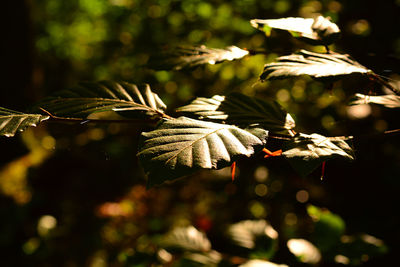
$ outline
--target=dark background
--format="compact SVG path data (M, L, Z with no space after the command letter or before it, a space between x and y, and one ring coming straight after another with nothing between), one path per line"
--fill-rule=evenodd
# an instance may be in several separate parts
M306 178L300 178L282 158L264 160L261 156L238 163L240 172L234 183L230 183L229 170L216 173L206 172L146 191L144 174L135 157L138 137L142 127L135 125L83 125L46 123L12 139L0 137L0 266L105 266L96 264L107 263L111 266L123 266L132 251L152 251L154 237L177 225L192 224L205 231L218 243L218 233L225 224L246 219L268 219L284 238L297 236L306 238L312 234L306 212L307 203L326 208L342 217L346 224L346 234L367 233L383 240L389 248L389 253L364 262L364 266L388 266L397 260L400 221L398 213L400 146L398 136L390 135L356 139L353 143L357 161L350 163L339 161L328 162L324 180L320 180L320 169ZM82 0L58 1L46 0L28 1L7 1L3 6L1 39L2 65L0 89L0 106L23 111L44 96L86 80L90 81L108 79L150 84L168 106L172 115L175 107L185 104L196 96L207 96L237 91L253 96L276 98L296 119L298 132L323 134L328 136L343 135L365 135L399 128L399 111L375 106L363 110L365 117L357 118L356 110L347 108L346 104L355 92L368 93L375 89L379 93L382 89L367 82L352 79L336 83L332 91L327 91L324 85L307 78L261 83L257 79L265 63L301 48L323 51L321 47L310 47L279 31L274 31L270 38L250 26L249 19L306 16L318 13L331 17L342 30L342 38L331 50L350 54L359 62L399 84L400 68L399 1L229 1L188 1ZM145 67L149 57L164 48L182 44L205 45L220 48L231 45L253 49L263 49L271 53L237 61L180 72L153 71ZM268 179L259 182L254 172L259 167L268 169ZM306 204L296 201L296 192L306 190L310 196ZM258 196L253 189L260 183L269 187L266 196ZM275 259L288 265L283 247ZM294 225L287 221L294 216L298 219ZM39 230L55 221L57 226Z

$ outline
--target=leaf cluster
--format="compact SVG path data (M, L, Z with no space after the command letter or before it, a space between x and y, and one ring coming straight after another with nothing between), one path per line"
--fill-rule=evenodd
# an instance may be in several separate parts
M176 118L166 114L166 106L156 93L151 90L149 85L137 85L125 82L102 81L95 83L83 83L74 88L60 91L35 105L33 110L38 113L28 114L16 112L2 108L1 115L0 134L11 137L17 130L21 130L45 120L88 122L105 122L109 121L126 122L147 122L156 126L153 131L143 133L140 139L138 157L148 177L148 186L156 185L182 177L201 169L220 169L231 165L233 175L236 162L244 157L251 157L261 153L266 153L265 157L282 155L302 175L306 176L327 160L338 158L353 160L354 154L350 146L343 140L325 137L317 134L304 134L295 132L295 122L292 116L273 100L251 97L238 93L232 93L225 96L217 95L210 98L200 97L175 111L185 116ZM331 53L324 54L302 50L291 55L278 57L274 62L265 65L259 80L279 79L305 75L318 79L333 81L355 73L375 78L373 72L346 55ZM178 70L205 64L213 64L253 55L258 53L233 46L222 49L199 47L178 48L170 53L164 53L153 67L161 66L170 69ZM253 26L267 32L273 28L289 31L304 39L312 40L317 45L328 45L341 33L337 25L322 17L314 19L292 18L273 20L251 20ZM273 153L266 149L270 139L280 139L282 149Z

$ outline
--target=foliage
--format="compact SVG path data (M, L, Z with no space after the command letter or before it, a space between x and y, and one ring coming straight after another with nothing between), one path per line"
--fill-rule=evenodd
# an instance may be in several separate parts
M155 116L162 117L166 107L157 94L153 93L147 84L138 87L138 86L125 82L120 83L103 81L98 83L82 83L81 86L59 92L53 96L45 99L36 105L41 108L56 116L60 116L76 118L90 118L90 116L100 112L115 111L133 111L151 118Z
M323 16L319 16L315 18L296 18L270 19L266 20L260 19L255 19L251 20L252 26L259 29L264 31L268 35L270 35L271 29L277 29L286 30L290 32L294 37L299 38L314 45L329 45L335 42L339 38L340 32L339 28L336 24L331 22L329 18L324 18Z
M355 73L363 74L367 74L369 70L357 62L351 59L348 55L315 53L304 50L299 51L301 52L292 55L279 57L275 62L265 65L264 70L260 77L261 80L275 79L279 79L303 75L308 75L314 78L328 78L337 79L341 77Z
M15 111L0 107L0 135L10 137L14 136L17 131L22 131L31 126L35 126L42 121L46 120L50 117L39 114L26 114L21 112Z
M287 134L295 127L295 123L292 117L275 101L265 101L261 99L254 98L238 93L233 93L227 96L222 96L216 95L209 99L205 98L196 98L191 104L178 108L177 111L189 116L194 116L203 120L207 120L225 123L229 124L233 124L239 127L244 128L248 127L252 125L256 125L275 133L281 133L283 132Z
M235 46L229 46L224 49L208 48L203 45L199 47L180 47L173 49L170 53L166 52L162 55L156 56L154 60L150 60L149 67L160 70L180 70L186 68L191 68L195 67L199 65L208 64L215 64L220 63L226 61L230 61L242 58L250 53L245 50L239 48Z
M1 105L20 108L28 98L51 94L25 113L0 108L0 135L9 136L24 129L20 139L1 138L4 161L11 161L0 170L0 213L2 217L0 247L5 265L60 265L174 266L325 266L373 264L395 258L394 246L397 226L390 197L398 193L397 140L389 137L396 133L396 110L384 110L396 106L399 89L378 73L397 72L396 64L380 64L379 59L388 63L396 57L396 41L384 29L394 23L384 17L378 21L358 14L373 14L363 8L371 6L367 3L342 3L338 1L234 1L228 4L217 1L95 1L91 0L58 2L44 0L31 5L35 40L17 40L14 45L34 44L35 63L27 77L34 81L28 86L21 86L24 77L6 77L4 85L8 92ZM394 4L382 3L379 7L390 19ZM29 60L18 63L19 50L9 68L29 65ZM270 29L285 30L306 44L287 38L284 32ZM64 90L80 80L98 80ZM27 88L27 94L7 88ZM347 105L354 91L356 100ZM316 83L304 75L327 83ZM26 20L12 18L17 24ZM335 51L345 51L357 58ZM251 27L263 30L267 36ZM40 123L40 127L26 129Z
M255 129L243 130L234 126L200 121L183 117L166 121L160 124L156 130L142 134L143 140L138 155L146 172L149 176L148 185L151 186L162 183L166 180L172 180L188 174L197 169L219 169L230 165L241 156L250 156L259 150L260 152L268 137L268 132L261 129Z
M360 94L358 93L359 94L355 94L355 99L351 101L350 105L359 105L372 103L375 104L382 105L388 108L399 108L400 106L400 97L396 95L392 95L372 96Z

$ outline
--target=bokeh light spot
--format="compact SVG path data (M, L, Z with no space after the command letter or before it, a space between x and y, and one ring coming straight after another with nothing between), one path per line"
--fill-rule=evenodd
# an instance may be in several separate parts
M268 191L268 189L266 185L264 184L259 184L255 186L255 192L258 196L262 197L266 195Z
M296 193L296 200L301 203L306 203L308 201L309 197L309 193L305 190L301 190Z

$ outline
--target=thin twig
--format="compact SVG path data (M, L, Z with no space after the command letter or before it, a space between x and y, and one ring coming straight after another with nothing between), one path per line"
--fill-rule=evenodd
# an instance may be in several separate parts
M51 120L48 121L61 122L68 122L87 123L154 123L158 120L146 119L139 120L137 119L126 119L116 120L96 119L92 119L72 118L62 117L56 116L52 114L48 111L41 107L38 108L49 116ZM171 117L167 115L169 119L173 117Z
M368 134L364 135L354 136L344 136L328 137L331 141L340 140L346 141L351 140L363 140L373 138L383 137L389 135L393 135L400 134L400 129L392 129L394 130L389 130L379 133Z
M400 90L391 85L391 84L382 78L378 75L372 72L367 75L373 80L381 84L389 89L395 93L395 94L400 96Z
M267 51L263 50L256 50L246 49L249 53L249 55L256 55L261 54L266 55L268 54Z

